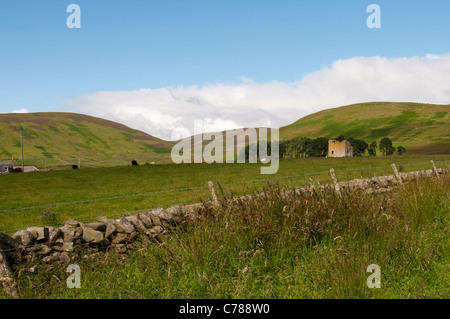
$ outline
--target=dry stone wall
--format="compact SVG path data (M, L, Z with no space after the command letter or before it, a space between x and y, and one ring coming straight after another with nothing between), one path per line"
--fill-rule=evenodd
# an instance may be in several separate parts
M96 222L86 223L73 220L68 220L59 228L49 226L39 227L30 227L16 232L11 236L0 233L0 249L6 263L15 264L26 264L30 266L30 271L34 271L32 265L39 261L46 263L60 262L67 263L77 256L91 257L107 249L113 249L120 253L126 253L134 248L135 239L141 234L145 234L145 237L159 241L161 236L165 234L175 227L183 227L184 223L193 220L198 204L184 206L174 206L166 209L158 208L148 212L144 212L116 219L110 219L106 217L100 217Z

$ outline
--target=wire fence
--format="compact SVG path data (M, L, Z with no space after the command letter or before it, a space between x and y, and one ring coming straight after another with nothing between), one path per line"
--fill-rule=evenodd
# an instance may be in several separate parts
M42 158L24 158L24 166L33 166L40 170L49 170L72 169L73 165L85 168L114 167L112 166L130 166L133 160L137 161L140 165L146 165L159 164L168 162L168 159L162 156L161 158L149 157L146 155L137 155L133 156L129 154L124 154L126 155L112 157L102 160L83 157L63 158L44 157ZM21 158L2 158L0 162L5 163L13 163L14 166L22 166L22 162Z
M94 203L95 202L107 201L144 196L142 197L153 195L188 191L192 191L204 189L208 189L209 185L205 185L201 186L197 186L166 190L148 192L116 196L97 198L75 201L55 203L51 204L21 207L0 210L0 214L38 209L52 208L52 207ZM237 185L243 185L251 183L264 183L288 179L301 178L305 178L322 175L330 175L330 171L313 172L311 173L293 174L284 176L277 176L270 178L248 180L225 183L220 183L221 188L222 187ZM158 207L165 208L175 205L179 205L181 206L195 203L195 201L190 201L188 202L179 202L175 204L173 203L169 205L162 205L145 209L135 210L119 213L116 212L108 215L99 215L87 217L77 218L78 221L85 221L97 219L101 216L110 217L122 216L132 214L149 211ZM373 171L381 169L385 169L390 170L390 174L392 174L392 166L383 166L365 167L336 170L334 172L338 174L342 173L360 171ZM400 168L399 171L403 171L405 166L415 166L426 165L428 170L432 168L432 167L430 162L421 162L419 163L409 163L405 164L399 163L395 165ZM20 228L1 230L0 231L4 233L9 233L23 229L24 227ZM36 227L61 225L65 222L59 222L36 226ZM433 163L443 163L442 167L447 167L448 160L438 160ZM341 176L340 177L339 181L346 181L345 177ZM375 171L372 177L376 176ZM386 175L385 173L377 176Z
M137 194L133 194L117 196L91 199L80 201L65 202L45 205L35 206L24 207L2 210L0 210L0 213L16 211L28 210L32 209L41 208L48 208L58 206L72 205L77 204L81 204L93 202L113 200L141 196L146 196L150 195L166 193L182 191L193 190L199 189L208 188L208 186L200 186L198 187L184 188L169 190L150 192Z

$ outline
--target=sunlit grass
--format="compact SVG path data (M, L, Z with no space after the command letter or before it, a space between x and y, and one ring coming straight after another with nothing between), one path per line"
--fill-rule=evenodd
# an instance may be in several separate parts
M230 205L229 198L219 192L222 208L217 211L207 208L201 212L202 219L188 225L186 229L173 232L165 236L162 243L142 244L134 252L125 256L110 252L93 260L79 258L73 261L81 267L81 289L67 289L65 280L68 276L63 265L46 272L43 264L34 274L16 269L15 276L21 298L446 298L450 297L449 246L448 233L450 229L449 191L450 179L447 175L442 181L426 178L405 184L389 193L366 194L362 191L344 192L339 199L333 189L316 194L283 196L284 185L266 184L263 197ZM368 289L366 281L369 274L366 270L369 264L377 264L381 270L381 288Z
M393 173L390 164L395 162L400 172L432 168L429 160L433 159L438 167L448 166L450 156L394 156L392 157L337 158L313 158L294 160L281 160L278 172L272 175L260 175L260 164L247 163L243 164L193 164L141 165L137 167L125 166L105 168L54 171L4 175L0 175L0 211L11 210L6 212L0 212L0 231L7 231L41 224L40 215L48 208L56 215L60 223L70 219L95 219L101 216L118 215L160 207L196 202L210 195L207 185L208 181L213 181L216 185L220 183L225 191L237 195L260 189L268 179L273 180L279 179L287 186L299 186L306 185L313 181L324 183L331 183L329 169L334 167L338 180L347 180L355 178L366 178ZM22 210L12 210L18 208L52 205L61 203L70 203L66 205L59 205ZM89 201L84 203L73 203L80 201Z

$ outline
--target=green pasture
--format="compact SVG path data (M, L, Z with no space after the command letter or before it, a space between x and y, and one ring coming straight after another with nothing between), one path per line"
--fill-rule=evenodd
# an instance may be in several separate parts
M295 160L281 160L278 172L272 175L260 175L261 164L246 163L242 164L176 164L128 166L122 166L102 168L83 168L79 170L71 170L43 171L23 174L19 173L0 175L0 231L12 234L17 229L33 226L55 224L71 219L92 221L101 216L121 216L160 207L198 202L204 199L209 199L210 193L207 185L208 181L213 181L219 193L239 195L261 190L269 181L278 180L280 184L296 187L319 181L324 184L332 181L328 170L334 167L338 180L345 180L370 177L393 173L390 164L395 163L400 171L411 171L431 168L430 160L434 160L438 167L449 166L450 155L434 156L404 156L345 158L311 158ZM50 220L42 218L49 213L54 217Z

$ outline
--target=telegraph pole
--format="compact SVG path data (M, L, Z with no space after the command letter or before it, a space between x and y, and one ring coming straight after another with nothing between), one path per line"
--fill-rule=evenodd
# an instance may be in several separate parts
M21 147L22 163L22 171L24 174L24 162L23 147L23 138L22 129L20 130L21 136Z

